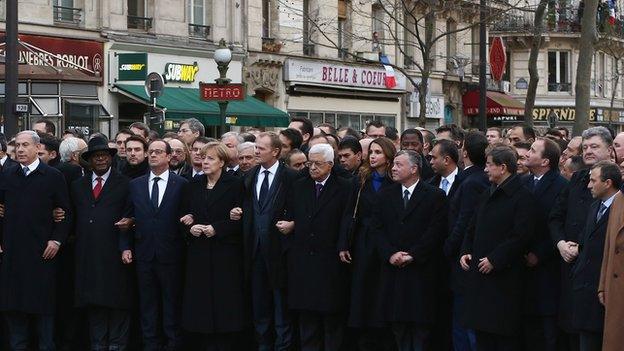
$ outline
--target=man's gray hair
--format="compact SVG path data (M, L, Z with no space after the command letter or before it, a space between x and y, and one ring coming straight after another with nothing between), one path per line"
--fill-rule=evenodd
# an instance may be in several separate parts
M311 154L322 154L326 162L332 162L333 164L334 158L334 151L331 145L327 144L314 144L310 149L308 153Z
M187 124L189 129L193 132L199 132L200 137L205 135L205 128L203 124L198 120L195 118L190 118L182 121L181 120L180 126L184 125L182 124Z
M611 146L613 143L613 139L612 135L608 129L602 126L595 126L597 127L592 127L585 130L582 134L582 139L585 140L589 139L595 136L596 136L600 137L607 146Z
M244 138L237 132L225 132L221 137L222 142L225 138L233 137L237 139L238 144L241 144L245 142Z
M395 156L395 158L402 155L406 155L411 166L417 166L419 170L422 169L422 160L419 154L416 152L412 150L400 150Z
M255 143L251 142L243 142L237 146L237 149L239 153L247 149L252 148L255 150Z
M40 144L40 138L37 132L32 130L26 130L18 133L17 133L16 137L22 134L24 134L30 136L34 144Z
M69 137L62 141L59 147L59 152L61 161L68 162L70 161L73 153L78 151L79 147L78 138L74 137Z

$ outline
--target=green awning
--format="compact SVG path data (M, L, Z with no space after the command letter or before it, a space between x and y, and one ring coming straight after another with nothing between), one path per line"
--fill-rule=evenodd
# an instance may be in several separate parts
M199 89L193 88L171 87L165 87L163 93L157 100L157 107L166 108L165 119L179 120L194 117L206 125L219 125L219 107L217 102L200 100ZM226 120L230 125L264 127L287 127L289 123L289 115L285 112L275 108L251 96L246 96L245 100L229 101L226 112ZM117 84L114 86L130 97L148 104L150 102L143 85Z

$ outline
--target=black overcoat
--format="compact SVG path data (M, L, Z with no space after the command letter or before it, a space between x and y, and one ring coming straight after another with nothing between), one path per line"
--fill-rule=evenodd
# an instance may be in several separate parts
M190 235L190 227L185 228L188 240L185 283L183 303L182 324L187 331L199 333L224 333L242 331L248 321L244 293L243 241L240 221L232 221L229 214L231 209L242 205L243 185L242 179L229 175L224 172L211 190L206 189L207 176L203 175L194 179L184 186L181 206L183 214L193 214L195 224L212 225L215 230L215 235L209 238L204 235L197 237Z
M123 264L121 258L120 240L122 235L115 225L121 218L130 217L130 211L128 197L129 192L128 188L130 179L122 175L116 170L111 168L111 172L105 183L97 200L93 197L92 184L92 175L89 173L73 183L71 187L71 193L75 214L75 231L76 235L75 250L76 273L75 282L76 306L96 305L117 309L129 309L132 305L132 280L133 274L131 265Z
M476 330L501 335L516 335L521 329L521 318L524 299L523 288L524 256L529 242L534 234L536 211L534 198L524 186L518 176L513 175L498 187L487 190L483 193L475 214L469 225L462 247L462 254L472 254L467 280L467 288L463 314L463 320L467 327ZM495 269L488 274L481 274L478 269L479 260L486 256Z

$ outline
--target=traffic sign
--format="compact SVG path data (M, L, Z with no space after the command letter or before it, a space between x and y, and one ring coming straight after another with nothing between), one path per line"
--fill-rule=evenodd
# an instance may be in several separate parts
M489 58L492 78L496 81L500 81L505 71L506 65L506 53L503 41L501 37L494 37L491 45Z
M220 84L200 83L199 85L200 99L208 101L223 101L240 100L244 100L245 96L245 84Z
M147 75L145 82L145 90L148 97L152 98L156 98L160 97L164 89L164 80L162 76L156 72L152 72Z

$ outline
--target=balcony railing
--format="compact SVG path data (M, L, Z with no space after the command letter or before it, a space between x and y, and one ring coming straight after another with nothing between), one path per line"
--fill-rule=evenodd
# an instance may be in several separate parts
M152 27L153 18L144 17L128 15L127 18L127 25L128 29L136 29L146 31L150 30Z
M572 87L571 83L548 83L548 91L553 92L570 92Z
M311 56L315 55L315 45L313 44L308 44L304 43L303 46L303 55L307 56Z
M197 38L206 40L210 38L211 28L210 26L201 25L197 24L190 24L188 25L189 31L189 36L193 38Z
M267 52L271 52L276 53L280 52L283 44L274 38L266 37L262 37L262 51Z
M75 25L80 25L82 18L82 9L62 6L53 5L53 12L54 22L57 23Z

